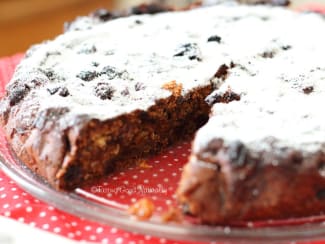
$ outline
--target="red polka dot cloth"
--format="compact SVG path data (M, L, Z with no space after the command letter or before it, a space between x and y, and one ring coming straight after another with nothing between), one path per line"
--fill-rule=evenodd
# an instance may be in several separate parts
M35 198L20 188L0 170L0 215L14 219L25 224L51 232L77 241L95 243L125 243L129 244L152 243L165 243L169 244L184 243L189 242L174 241L163 238L158 238L151 236L128 232L116 228L101 224L74 216L59 210ZM116 201L121 204L129 205L142 198L143 194L140 190L144 190L149 186L159 190L150 195L155 204L156 210L162 212L166 210L166 206L173 204L174 195L181 172L183 166L186 162L190 149L190 142L185 142L177 145L173 148L164 152L163 154L148 161L149 167L140 170L131 168L127 171L118 173L109 177L109 179L100 186L87 189L97 193L97 195L104 194L107 199ZM14 56L0 59L0 96L4 93L5 84L10 80L16 66L24 55L19 54ZM325 8L315 4L303 8L325 13ZM4 147L5 140L2 134L0 137L0 147ZM100 191L103 189L115 189L115 191ZM133 191L127 190L128 189L133 189ZM319 244L324 242L316 242Z

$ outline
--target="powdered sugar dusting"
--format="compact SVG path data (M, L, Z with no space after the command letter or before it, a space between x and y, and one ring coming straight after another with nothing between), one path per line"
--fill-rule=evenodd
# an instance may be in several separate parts
M245 59L234 60L236 67L230 70L227 80L221 85L220 90L231 89L242 97L240 101L227 104L218 103L214 105L211 119L197 134L193 149L196 153L206 146L209 141L215 138L222 138L226 144L239 140L249 147L252 151L273 150L277 148L292 148L308 152L323 151L325 147L324 142L325 134L324 115L321 111L321 106L325 101L325 73L324 58L325 48L323 44L325 40L325 35L317 30L325 26L325 21L318 16L305 14L287 19L277 26L272 20L264 25L265 29L273 28L271 32L274 37L265 42L265 52ZM271 138L276 139L272 143L272 150L267 140ZM311 29L310 26L319 26ZM259 33L264 33L259 29Z
M104 23L99 23L89 17L80 18L75 25L84 25L88 28L76 28L43 45L39 45L30 50L29 55L20 65L13 80L17 80L24 76L30 76L31 70L37 70L47 74L51 81L33 92L34 97L41 100L41 110L55 105L61 107L68 107L73 114L87 114L91 117L102 119L110 118L139 109L144 110L153 105L156 100L170 96L171 92L161 88L164 84L174 80L178 83L182 83L183 90L181 94L185 94L191 89L209 84L212 77L220 65L249 56L255 55L268 46L271 38L278 37L265 30L266 21L262 17L272 18L271 24L280 27L286 20L293 22L303 17L280 8L262 7L235 6L226 4L217 6L197 9L191 11L166 13L155 15L134 16L118 19ZM112 90L112 96L108 99L102 99L97 96L94 91L99 83L109 83ZM64 97L57 93L49 95L48 88L64 87L69 91L69 95ZM206 41L213 35L220 35L222 39L220 43ZM143 89L135 89L139 83ZM110 67L109 72L105 72L105 67ZM242 31L247 28L247 32Z
M52 41L33 47L28 56L19 66L13 80L22 80L35 76L35 72L45 74L49 81L44 85L36 88L29 94L29 98L41 101L41 110L54 106L70 108L69 116L86 114L92 118L104 120L139 109L144 111L154 104L157 100L171 96L171 92L162 88L166 82L175 81L182 84L182 95L186 94L192 89L212 83L222 91L230 88L241 96L241 101L228 104L215 104L213 110L213 117L207 125L199 131L194 146L196 152L212 138L220 137L227 141L239 139L246 143L254 145L264 138L273 136L280 140L278 144L315 150L325 136L325 128L321 123L324 118L317 105L323 104L324 82L324 72L325 34L320 31L325 24L321 16L309 13L301 14L277 7L263 6L246 6L233 3L195 9L190 11L126 17L102 23L87 17L80 18L76 24L87 28L75 28ZM212 78L221 65L236 64L229 72L226 79ZM304 94L303 89L308 86L313 88L312 94ZM62 89L69 92L62 93Z

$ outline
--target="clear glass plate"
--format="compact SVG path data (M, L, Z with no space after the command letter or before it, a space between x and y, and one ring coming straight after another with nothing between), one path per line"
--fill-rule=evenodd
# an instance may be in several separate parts
M325 237L325 216L280 220L275 221L234 223L229 226L208 226L196 224L190 219L186 219L181 223L164 223L161 219L162 214L171 206L177 204L174 195L183 165L186 161L190 147L190 142L181 143L163 153L159 156L150 159L141 167L131 168L122 172L118 172L87 188L79 188L69 193L58 191L52 188L20 162L12 152L2 132L0 132L0 161L1 169L23 189L35 197L59 209L75 215L129 231L172 239L196 241L229 241L233 243L242 242L272 242L310 240L318 240ZM147 221L138 221L127 213L128 206L144 197L149 198L155 203L155 211L153 217Z

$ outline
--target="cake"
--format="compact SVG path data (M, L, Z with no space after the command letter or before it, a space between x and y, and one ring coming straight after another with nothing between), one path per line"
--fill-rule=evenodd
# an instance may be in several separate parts
M164 11L171 9L150 8L146 5L133 9L133 13L142 15L116 14L101 10L66 25L66 32L54 39L31 47L22 62L18 66L0 105L1 121L8 139L18 158L53 187L60 190L69 190L90 183L116 170L135 164L150 155L156 154L177 141L192 137L197 130L193 143L192 154L185 168L177 193L177 198L186 213L197 217L203 222L212 224L234 220L249 220L319 214L325 207L324 157L323 153L325 128L322 124L321 109L317 106L324 101L324 70L323 61L325 35L318 31L325 26L324 20L320 15L309 13L296 13L285 8L266 5L244 5L229 1L215 5L190 9L186 11ZM273 1L285 5L288 1Z

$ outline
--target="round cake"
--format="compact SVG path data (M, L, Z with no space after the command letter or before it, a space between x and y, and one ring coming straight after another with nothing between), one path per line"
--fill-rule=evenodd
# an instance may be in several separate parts
M284 7L265 5L247 5L234 2L224 2L181 11L143 5L133 10L134 15L119 15L101 10L66 25L66 32L54 39L31 47L22 62L18 66L0 103L1 121L13 149L19 158L30 168L57 189L68 190L89 183L116 170L136 163L147 156L155 154L178 141L195 135L190 159L184 170L177 192L177 197L185 213L197 217L203 222L212 224L243 220L271 219L320 214L325 208L325 127L321 107L325 100L325 68L324 64L325 36L321 31L325 26L324 17L313 13L297 13ZM283 6L287 1L279 1Z

